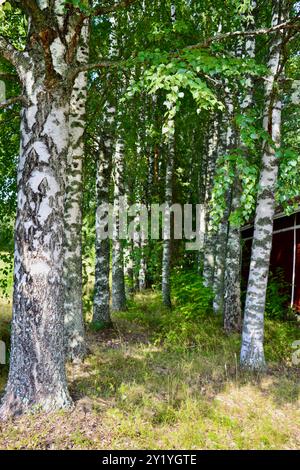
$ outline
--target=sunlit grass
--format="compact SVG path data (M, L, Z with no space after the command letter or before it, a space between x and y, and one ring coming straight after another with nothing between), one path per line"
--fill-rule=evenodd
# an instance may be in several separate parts
M144 295L138 295L126 311L114 315L115 329L97 332L88 332L91 354L82 366L67 366L71 391L76 403L75 411L67 414L27 416L16 422L1 426L0 448L146 449L295 449L300 447L299 369L291 367L289 362L290 344L300 332L294 325L267 323L266 328L268 358L271 365L268 373L261 377L248 377L241 374L237 365L240 340L238 335L229 338L223 333L218 320L209 317L191 326L180 324L176 308L170 312L162 308L159 295L149 292Z

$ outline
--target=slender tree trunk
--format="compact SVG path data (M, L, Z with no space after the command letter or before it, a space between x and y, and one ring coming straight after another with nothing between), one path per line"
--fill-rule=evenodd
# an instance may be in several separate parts
M235 227L230 221L229 223L225 268L224 291L224 302L223 306L224 312L224 329L226 333L239 332L241 329L241 266L241 242L240 227L236 226ZM240 184L238 177L235 180L231 205L231 212L233 212L240 207L240 192L236 189Z
M103 231L108 232L108 214L103 213L100 209L101 205L109 205L109 187L112 174L113 155L115 147L116 121L116 98L113 91L110 90L111 82L116 78L109 70L106 75L105 86L106 100L104 104L103 123L101 131L104 137L97 165L96 196L97 200L96 221L96 233L95 250L96 254L95 265L95 284L93 314L93 322L105 326L111 325L110 304L110 250L111 246L109 236L103 240L102 235ZM112 61L119 55L116 35L117 21L113 14L109 19L111 28L109 38L109 57Z
M124 270L126 282L126 296L129 295L129 296L133 294L134 290L134 271L133 250L133 242L131 241L127 241L127 243L126 247L124 251Z
M120 235L120 209L121 211L120 200L124 195L124 143L120 136L116 143L116 147L113 159L114 183L114 225L112 251L112 311L120 311L126 309L126 295L125 291L124 268L123 245Z
M111 324L110 309L110 288L109 284L110 262L110 238L103 239L102 233L108 232L108 222L107 215L100 209L103 204L109 204L109 185L111 174L112 140L107 137L104 144L104 150L100 151L100 155L97 165L96 194L97 201L96 222L96 235L95 250L96 254L95 265L95 288L93 314L93 322L107 327Z
M203 273L204 283L206 287L213 287L214 273L215 243L215 239L212 227L210 212L210 206L215 172L217 155L219 136L219 124L217 116L214 116L214 121L211 126L210 135L208 139L207 160L205 190L205 223L206 227L204 240Z
M226 204L223 216L219 228L218 232L215 237L215 241L216 245L215 252L214 289L214 296L213 307L214 313L224 315L224 300L225 278L225 268L227 252L228 231L230 210L231 194L232 188L226 190L225 197ZM220 157L230 153L234 145L233 114L233 105L231 93L231 90L226 86L225 91L226 116L225 116L222 124L223 130L221 137L221 144L219 147L219 153Z
M139 274L139 290L142 291L146 289L146 281L147 269L147 265L145 251L146 250L147 242L143 236L141 238L141 243L140 247L141 251L140 265Z
M197 270L199 275L203 275L204 253L204 239L206 230L205 217L205 189L207 166L208 162L207 155L207 150L206 145L205 138L201 141L201 145L199 147L197 130L195 127L193 134L193 141L195 150L198 146L199 158L197 165L197 189L196 187L197 195L197 202L201 205L200 214L200 224L198 228L199 230L198 236L200 241L200 245L199 250L197 254ZM207 135L207 127L204 131L204 136Z
M175 157L175 145L174 134L169 139L167 151L167 162L165 184L165 201L166 207L164 221L164 232L162 264L162 297L164 306L171 307L171 285L170 281L171 267L171 250L170 227L167 225L170 221L170 209L172 205L173 193L173 188L172 184L173 180L174 163Z
M171 308L171 284L170 280L171 272L171 231L168 225L171 221L170 214L170 210L172 205L173 195L173 177L175 158L175 123L174 119L169 124L169 132L167 150L167 160L165 182L165 200L166 208L164 216L164 223L162 265L162 297L163 303L166 307ZM171 4L171 22L173 26L176 19L176 6Z
M263 127L269 134L275 145L266 142L264 146L255 219L251 259L244 318L241 354L241 366L246 369L253 370L263 370L265 365L263 341L264 335L264 315L269 266L272 243L273 223L275 208L275 194L278 171L278 159L276 155L276 149L280 144L281 112L282 104L278 93L276 79L280 72L283 35L279 34L274 36L270 47L269 70L268 80L265 81L265 107ZM278 12L282 6L282 2L273 1L273 9L272 26L280 23L283 19Z
M241 292L241 269L242 261L241 236L240 227L235 225L229 220L229 225L227 247L225 273L224 298L224 329L226 333L240 332L242 323ZM231 214L241 208L241 185L239 176L235 168L235 181L232 190ZM248 77L246 83L246 91L242 99L241 106L243 112L247 112L252 107L253 101L253 81L252 77ZM246 40L245 57L255 59L255 38L251 37ZM243 150L245 158L247 157L247 149L243 142L240 142L240 148ZM255 28L254 19L246 25L248 29ZM252 13L256 5L256 1L252 0Z
M219 227L218 232L215 236L215 248L214 271L213 289L214 291L213 310L216 315L223 315L224 309L224 290L225 268L226 253L227 247L228 229L228 225L230 197L230 193L228 190L226 197L226 208L224 212L222 220Z
M144 160L147 149L147 128L144 115L141 115L140 120L142 130L138 133L137 148L137 153L138 159L141 163L140 173L146 175L145 181L141 180L137 189L137 199L140 204L146 204L148 213L149 214L151 204L149 194L147 194L150 185L151 188L152 176L152 169L153 167L150 156L149 166L145 167L145 160ZM140 292L146 289L147 264L146 255L146 250L148 242L147 238L148 234L144 233L142 224L140 224L139 243L139 256L138 279L138 288ZM147 117L150 121L150 116Z
M70 115L70 143L67 161L67 179L65 217L65 250L64 254L65 314L65 342L66 358L72 361L80 361L86 356L85 332L83 314L82 289L82 173L84 153L84 146L83 137L85 126L85 110L87 94L87 73L80 73L75 81L71 98ZM82 30L80 47L78 51L77 58L79 64L87 64L88 56L89 24L87 20Z
M136 230L134 234L133 241L133 260L134 282L134 290L138 292L140 288L139 281L140 259L140 250L141 250L140 246L141 242L140 231ZM140 223L140 219L139 214L135 215L134 222L136 228Z
M124 249L124 264L125 286L125 290L126 298L134 293L135 288L134 271L134 241L128 237ZM131 204L133 203L134 191L133 189L136 183L135 179L132 185L127 182L125 191L126 195L126 202L127 210L129 210Z

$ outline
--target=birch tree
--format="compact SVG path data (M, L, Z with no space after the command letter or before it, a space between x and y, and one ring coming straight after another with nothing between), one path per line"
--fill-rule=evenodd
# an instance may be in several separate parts
M270 257L272 244L273 222L275 210L275 193L278 171L278 160L276 152L280 145L282 101L278 89L278 79L282 71L282 59L284 40L284 34L276 34L271 39L268 65L269 73L265 81L265 99L263 127L269 137L264 144L255 218L249 278L248 283L244 316L241 355L240 359L242 368L253 370L262 370L265 366L264 348L263 344L264 336L264 314ZM286 6L283 1L273 0L272 26L278 25L284 18Z
M165 183L165 210L163 224L163 243L162 266L162 299L165 306L169 308L171 307L171 286L170 282L171 270L171 234L169 226L171 222L171 209L173 197L173 177L175 157L175 122L174 118L175 114L175 107L173 102L166 101L166 105L171 111L170 115L174 114L173 118L169 120L166 131L167 131L167 157ZM176 7L172 2L171 7L171 22L173 26L176 20Z
M95 251L96 255L95 262L95 282L94 291L93 322L103 326L107 326L111 324L110 309L110 287L109 283L110 269L110 243L108 229L108 220L109 214L100 209L109 204L109 186L111 178L112 168L112 161L115 147L116 129L116 101L115 90L109 90L111 83L115 83L115 77L109 70L105 77L105 88L106 97L103 108L103 124L101 129L103 136L100 143L99 156L97 163L96 190L96 230ZM110 19L109 48L108 55L110 60L114 60L118 55L118 49L116 25L116 21L114 15ZM103 239L103 232L107 232L107 238Z
M110 311L110 288L109 284L110 264L110 242L108 230L108 212L103 211L104 205L109 205L109 186L111 174L111 163L113 148L112 138L106 137L103 146L99 151L99 158L97 164L96 191L97 210L96 211L96 231L95 254L95 286L93 312L93 323L106 326L111 324ZM107 232L107 239L102 235Z
M167 160L165 182L165 205L163 235L163 244L162 267L162 297L164 306L171 307L171 286L170 282L171 268L171 234L170 229L172 198L173 200L173 177L175 153L175 145L174 136L175 128L171 127L168 139L167 152ZM174 126L174 121L171 125Z
M229 212L231 192L229 188L225 190L225 209L216 234L215 235L215 249L214 272L213 288L214 292L213 310L215 314L219 314L223 315L224 311L225 268L228 234L228 230ZM227 84L225 91L225 104L226 108L221 125L222 129L218 147L218 160L223 158L224 154L229 154L233 147L234 142L233 119L233 103L230 89L229 89ZM217 160L217 166L219 163Z
M17 68L23 89L23 106L21 114L21 146L18 173L18 204L15 230L14 293L10 367L8 381L0 412L1 418L22 412L32 406L38 406L47 411L70 408L72 402L68 392L64 364L64 304L63 269L64 200L66 183L66 170L69 139L69 113L73 81L70 75L70 66L75 65L79 38L75 26L82 28L82 19L80 15L74 15L71 22L65 23L64 1L53 2L41 1L37 3L28 1L22 2L22 6L29 19L27 46L24 52L17 51L4 38L0 37L0 53Z
M28 19L28 34L24 51L17 50L5 37L0 36L0 54L16 68L22 87L22 96L17 99L22 103L21 120L21 143L17 182L18 188L15 233L13 319L12 324L10 367L8 380L0 411L1 419L14 414L19 414L33 407L47 411L71 408L72 402L67 387L65 368L64 337L64 257L65 199L67 180L67 161L70 133L70 103L76 77L83 70L78 61L79 47L86 16L81 10L66 5L64 0L41 0L37 2L26 0L13 2L14 6L20 7ZM118 7L107 9L98 7L92 14L103 15ZM133 2L129 0L126 5Z
M126 309L126 298L124 272L124 261L123 244L121 236L122 229L120 226L120 214L124 209L121 204L122 198L124 198L124 141L120 133L121 121L118 122L117 129L118 135L115 149L113 157L113 169L114 191L114 222L112 248L112 311L120 311Z
M241 238L240 227L229 220L227 247L225 269L224 292L224 330L228 333L241 331L242 316L241 309L241 269L242 261ZM237 168L235 168L235 174L232 192L230 212L233 213L241 208L241 198L242 192L240 178L238 174ZM241 105L241 110L244 114L252 107L253 101L253 77L250 76L246 78L245 91L242 92ZM246 58L255 59L255 36L246 39L244 57ZM250 18L247 23L246 28L250 29L254 27L254 10L257 2L253 0L251 4ZM240 147L244 155L245 159L247 155L247 149L243 141L239 139L240 143Z
M65 341L66 357L73 361L81 361L85 356L86 352L82 295L82 176L84 153L84 143L83 138L85 127L85 113L87 94L87 72L80 72L75 80L70 101L69 135L70 142L67 158L67 179L65 213L65 227L64 276L65 298L64 308L65 312ZM78 64L84 65L88 62L89 52L89 20L86 18L83 25L77 55Z
M219 124L217 115L214 114L213 121L210 126L207 144L207 159L205 185L205 231L204 244L203 267L203 275L205 287L213 287L214 275L215 252L214 237L212 222L210 215L210 206L214 181L214 179L219 139Z

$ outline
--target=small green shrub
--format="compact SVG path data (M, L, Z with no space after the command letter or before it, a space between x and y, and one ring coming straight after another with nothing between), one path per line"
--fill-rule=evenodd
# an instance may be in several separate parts
M212 313L212 307L213 295L212 290L204 286L203 279L198 273L192 270L184 271L177 269L173 272L172 279L172 291L177 311L181 313L181 315L187 319L196 320L201 316L206 316Z
M293 351L292 347L293 341L299 340L300 336L300 330L296 322L284 322L277 320L272 320L267 318L265 324L265 336L264 345L266 357L267 361L276 362L281 362L290 363Z
M91 331L95 331L95 332L104 330L112 327L113 326L112 322L107 323L107 322L102 321L99 321L95 322L90 322L89 324L89 328Z
M275 272L270 272L269 277L267 291L265 313L267 318L280 320L284 320L288 314L288 307L290 299L290 285L285 279L284 274L284 270L281 268L277 268Z

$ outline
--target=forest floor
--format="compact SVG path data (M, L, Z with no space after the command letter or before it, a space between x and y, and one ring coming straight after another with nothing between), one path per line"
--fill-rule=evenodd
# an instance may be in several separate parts
M240 340L239 336L226 337L217 319L211 318L203 319L196 324L180 323L175 309L170 313L161 308L159 295L153 293L138 295L130 304L128 311L113 315L115 328L103 331L88 331L90 354L82 365L68 366L70 389L75 405L72 412L47 415L41 414L29 415L0 425L0 449L300 449L300 367L292 366L289 359L291 353L290 346L294 339L300 339L300 329L295 325L266 323L266 352L269 363L268 373L259 377L248 377L240 373L237 362ZM6 318L1 314L0 331L3 337L8 329L8 313ZM1 365L0 392L3 391L7 371Z

